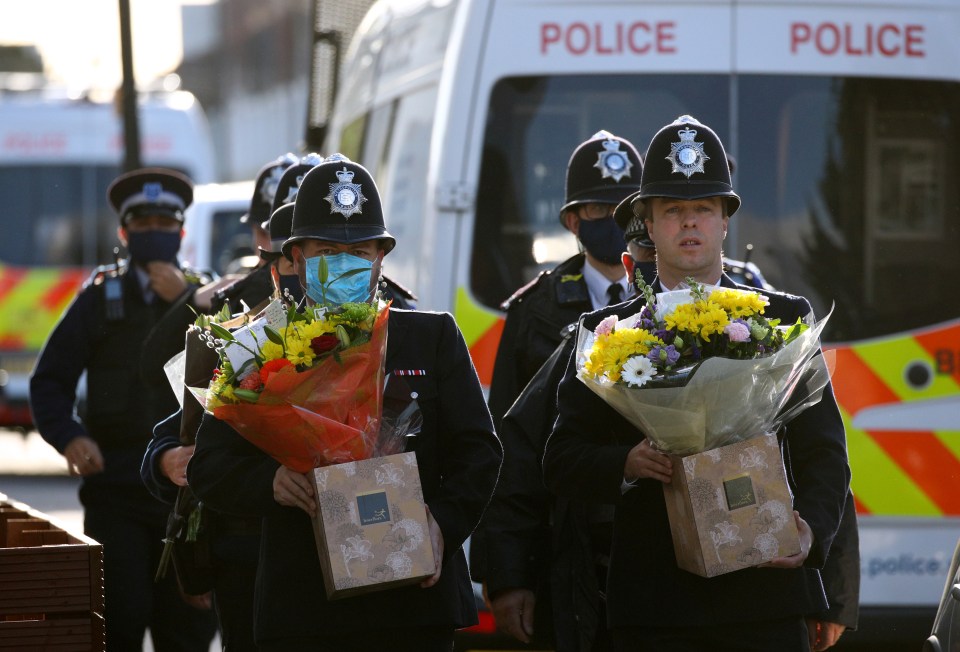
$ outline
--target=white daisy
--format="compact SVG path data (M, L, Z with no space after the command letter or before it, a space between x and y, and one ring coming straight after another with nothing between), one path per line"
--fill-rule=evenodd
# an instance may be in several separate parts
M637 355L629 359L624 363L621 374L623 381L632 386L641 387L656 374L656 370L649 359L641 355Z

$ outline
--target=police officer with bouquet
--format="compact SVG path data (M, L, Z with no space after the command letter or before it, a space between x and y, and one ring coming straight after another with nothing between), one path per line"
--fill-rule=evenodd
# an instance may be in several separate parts
M144 340L177 300L205 282L176 260L182 236L183 212L192 201L192 182L173 170L147 168L122 175L108 188L109 201L121 220L118 235L129 254L129 260L98 268L74 299L47 340L31 378L31 411L40 434L66 458L71 474L82 476L80 499L84 507L84 532L103 544L107 650L140 650L146 628L150 629L155 650L207 650L215 631L214 614L186 605L172 576L162 583L154 584L168 508L149 494L139 478L140 461L155 423L178 408L169 386L157 392L152 378L141 377L140 358ZM84 370L87 375L87 414L80 420L75 412L76 386ZM148 373L162 376L163 370L151 368Z
M218 511L205 506L201 511L198 544L203 549L193 559L202 565L191 570L198 576L187 582L199 591L212 591L224 652L255 652L257 648L253 634L254 592L259 555L261 526L259 517ZM265 167L258 176L249 216L268 216L256 226L270 237L259 239L258 250L263 263L235 284L242 286L234 296L244 296L257 307L274 295L283 296L290 304L299 304L304 294L291 264L282 257L279 247L290 235L293 201L304 175L321 159L313 154L297 163L284 167L290 159L283 157ZM156 425L142 462L141 475L144 484L153 495L187 513L179 515L184 518L198 506L187 485L186 468L196 446L181 440L183 409ZM176 569L178 573L192 571L184 565ZM264 278L269 284L269 292L261 287ZM216 297L213 303L222 305L224 298ZM271 206L263 207L267 198L272 198ZM178 338L182 349L184 339L182 332Z
M821 401L787 423L782 436L789 446L788 478L794 494L794 516L800 533L801 551L796 555L776 558L764 565L704 579L677 567L661 485L671 480L672 460L654 449L641 431L632 425L577 379L575 355L570 357L558 394L559 415L543 458L545 482L557 494L612 504L616 508L607 587L608 622L615 650L806 650L810 648L804 616L827 608L819 573L839 525L850 481L842 420L829 385ZM682 116L656 133L647 151L640 190L630 201L636 215L643 215L651 240L657 247L658 278L653 287L655 292L677 289L688 276L701 283L737 287L723 272L721 249L729 221L741 204L733 189L722 143L712 130L689 116ZM765 291L770 300L765 315L791 323L810 314L810 304L801 297ZM584 315L580 326L591 330L609 314L624 317L640 312L645 300L642 295L630 302Z
M328 601L310 518L316 512L314 487L307 475L296 473L256 448L223 421L204 414L196 450L187 469L190 486L204 502L220 510L262 516L263 526L254 623L257 645L268 652L388 650L418 652L452 650L454 629L477 623L476 610L462 545L477 523L494 489L502 454L467 347L451 315L390 308L384 371L406 379L423 415L423 425L418 435L407 440L407 449L416 452L425 503L429 510L429 536L438 562L435 574L421 584ZM306 173L295 202L291 237L283 244L283 252L296 264L310 305L334 295L333 303L366 300L376 267L397 243L386 230L378 190L367 169L336 154ZM334 294L320 282L318 270L322 255L332 279L349 270L364 269Z

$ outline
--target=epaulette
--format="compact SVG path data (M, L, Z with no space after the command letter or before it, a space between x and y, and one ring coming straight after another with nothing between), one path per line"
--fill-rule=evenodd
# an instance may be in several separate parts
M91 285L101 285L107 277L112 276L123 275L127 269L126 261L122 260L118 263L112 263L99 266L92 270L91 274L85 282L84 287Z
M546 270L541 272L536 277L513 293L510 297L505 300L500 304L500 308L504 311L508 310L514 302L522 299L536 288L539 283L547 276L552 273L552 270Z
M390 278L385 275L381 278L390 288L394 295L398 295L401 296L409 301L418 301L418 298L413 291L407 288L391 278Z

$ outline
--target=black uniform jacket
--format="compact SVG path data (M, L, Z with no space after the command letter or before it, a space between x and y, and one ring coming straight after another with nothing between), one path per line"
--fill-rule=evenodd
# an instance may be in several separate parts
M616 504L616 511L607 588L608 620L611 627L705 625L769 620L819 612L827 607L817 568L822 567L840 521L850 479L842 420L831 387L826 388L822 400L787 424L783 436L790 446L790 465L787 471L794 493L794 508L809 523L815 539L804 567L797 569L750 568L707 579L677 568L660 481L641 478L632 489L622 492L624 465L629 450L643 439L643 435L577 378L573 356L558 390L559 417L546 447L543 463L546 485L557 494ZM781 318L786 325L810 313L809 303L801 297L766 291L771 300L764 315ZM591 330L610 313L623 317L638 313L645 299L641 296L632 301L585 315L580 324ZM725 275L720 285L736 287ZM610 438L618 443L602 443Z
M116 271L115 265L97 269L64 314L45 344L31 378L30 397L34 421L43 438L60 452L77 436L88 435L97 442L105 458L105 472L85 477L84 484L140 485L139 468L144 449L150 440L153 425L177 409L177 400L165 379L162 365L140 365L143 342L172 307L157 296L151 305L146 304L136 274L127 266L121 267L118 274L122 285L122 312L119 319L109 319L104 284ZM74 408L77 384L85 369L87 373L87 404L85 418L81 421ZM177 325L182 334L189 322L184 321ZM196 286L191 284L185 294L194 291Z
M565 261L552 270L542 273L533 281L519 290L502 305L507 314L497 353L490 390L489 405L496 426L523 389L562 340L562 332L565 327L577 321L583 313L591 311L592 307L586 283L583 279L584 254L581 253Z
M461 627L477 623L476 607L462 545L477 524L495 488L503 453L495 434L478 379L462 336L450 314L390 309L385 367L387 373L422 369L423 375L404 375L423 412L423 427L406 449L416 451L425 500L442 531L444 542L443 569L439 583L428 589L413 586L327 602L310 518L300 509L280 506L274 499L272 483L279 464L240 437L230 426L206 413L197 437L197 448L187 470L191 488L203 500L221 511L262 515L263 526L255 621L256 640L320 636L326 631L349 632L374 628L418 626Z

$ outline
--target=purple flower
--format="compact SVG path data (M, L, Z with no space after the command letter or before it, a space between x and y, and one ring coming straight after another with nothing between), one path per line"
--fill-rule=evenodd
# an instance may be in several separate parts
M750 329L747 323L740 319L736 319L728 324L724 329L724 333L728 336L731 342L745 342L750 340Z
M646 356L659 367L665 368L669 368L676 364L680 357L680 352L672 345L662 346L657 344Z

